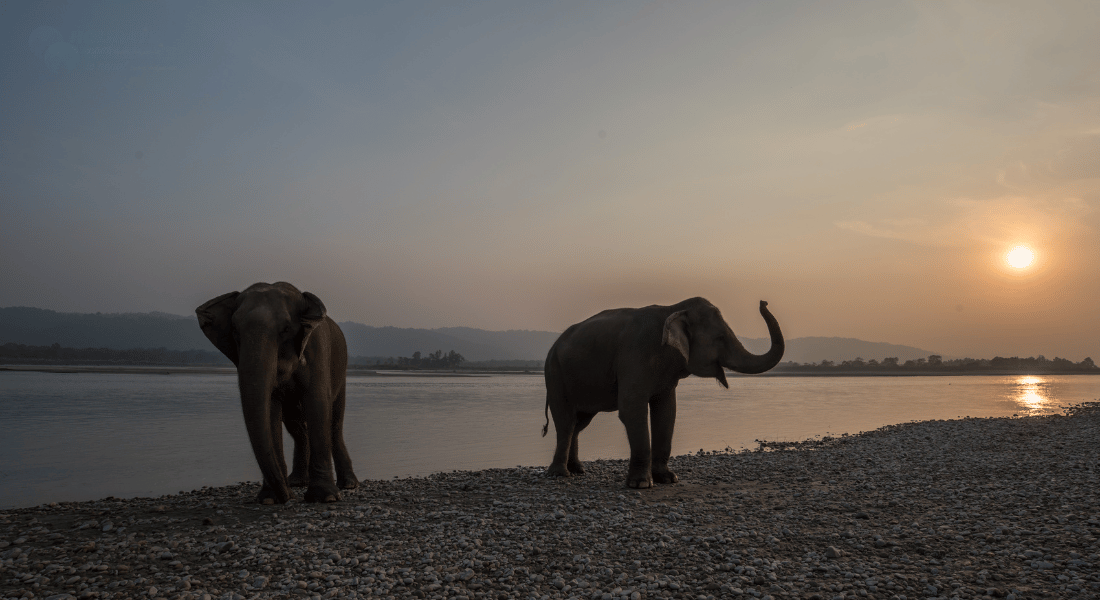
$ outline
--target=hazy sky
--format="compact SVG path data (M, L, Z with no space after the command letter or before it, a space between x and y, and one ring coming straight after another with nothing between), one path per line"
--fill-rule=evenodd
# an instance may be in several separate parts
M164 311L183 315L218 293L283 279L321 296L334 318L376 325L560 330L605 308L675 302L698 294L713 300L741 336L767 336L756 302L766 298L789 336L841 336L913 345L952 356L1034 355L1100 359L1100 10L1099 2L505 2L139 2L0 2L0 306L23 305L78 312ZM1005 264L1004 254L1018 244L1034 248L1036 263L1020 271Z

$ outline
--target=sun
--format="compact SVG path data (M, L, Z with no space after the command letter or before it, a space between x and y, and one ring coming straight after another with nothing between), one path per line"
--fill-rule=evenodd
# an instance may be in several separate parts
M1023 269L1031 265L1034 260L1035 256L1034 252L1029 248L1025 246L1017 246L1006 254L1005 261L1012 267L1019 269Z

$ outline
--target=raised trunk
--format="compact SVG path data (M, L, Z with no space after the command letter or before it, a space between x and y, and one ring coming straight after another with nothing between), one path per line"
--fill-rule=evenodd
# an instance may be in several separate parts
M239 385L243 414L248 434L254 454L263 476L265 484L278 488L284 484L285 474L276 455L274 441L272 437L272 394L275 384L277 349L274 340L250 340L241 346L241 354L238 369Z
M785 343L778 322L770 312L765 301L760 302L760 311L762 316L767 323L771 340L771 346L765 354L759 355L751 354L738 343L725 362L724 366L740 373L751 374L761 373L771 369L779 363L783 356L785 349Z

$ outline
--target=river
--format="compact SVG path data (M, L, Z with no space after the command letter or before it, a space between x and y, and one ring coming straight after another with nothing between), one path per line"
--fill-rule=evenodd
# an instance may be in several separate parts
M47 502L162 495L192 489L260 479L243 424L235 375L0 372L0 508L29 506ZM1062 406L1100 399L1100 376L1063 376L790 377L731 377L729 391L710 380L690 378L680 383L673 453L756 447L755 440L791 441L870 430L889 424L920 420L1058 413ZM479 377L349 376L345 438L360 479L418 476L440 471L547 465L554 450L553 423L548 436L542 437L545 395L541 374ZM600 414L580 438L581 460L628 457L626 435L615 414ZM292 445L286 438L288 460Z

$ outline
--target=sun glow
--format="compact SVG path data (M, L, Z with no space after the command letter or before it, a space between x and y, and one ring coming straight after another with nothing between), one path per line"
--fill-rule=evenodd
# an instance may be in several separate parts
M1029 248L1025 246L1017 246L1006 254L1005 261L1012 267L1018 269L1023 269L1031 265L1035 257L1034 252Z
M1048 407L1049 399L1047 396L1047 389L1049 382L1043 378L1032 376L1021 376L1015 381L1016 389L1016 396L1015 401L1023 408L1037 414Z

